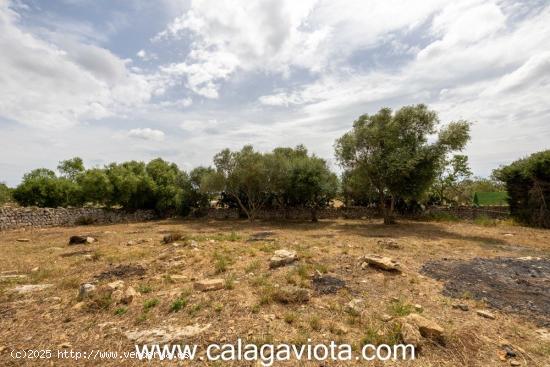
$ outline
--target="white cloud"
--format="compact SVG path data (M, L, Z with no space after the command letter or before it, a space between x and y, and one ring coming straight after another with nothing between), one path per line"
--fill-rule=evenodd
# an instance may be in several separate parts
M128 132L128 136L134 138L142 139L144 140L159 141L163 141L165 136L164 132L159 130L148 128L135 128L137 129L132 129Z
M119 58L106 49L97 46L81 43L67 35L56 44L39 38L20 26L18 14L10 8L8 2L0 1L0 48L5 51L0 54L0 65L2 85L0 89L0 116L32 126L44 128L60 128L74 125L82 121L99 119L114 115L128 108L147 102L153 91L154 81L128 70L126 61Z

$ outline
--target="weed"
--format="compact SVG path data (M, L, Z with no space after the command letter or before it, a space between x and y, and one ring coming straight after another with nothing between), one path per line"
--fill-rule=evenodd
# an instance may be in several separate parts
M317 316L311 316L309 320L309 325L312 330L316 331L320 331L321 329L321 321L319 317Z
M158 299L154 298L153 299L149 299L145 301L144 300L143 308L144 312L146 312L155 307L159 304L160 301Z
M224 284L225 289L230 290L234 289L235 287L235 282L236 276L233 274L229 274L226 278Z
M150 293L152 291L152 287L150 285L146 284L140 284L137 289L139 293L145 294Z
M293 324L296 320L297 319L297 315L295 313L289 312L284 315L284 321L289 324Z
M188 303L188 300L185 298L180 296L180 297L173 301L171 305L170 306L170 311L173 312L177 312L184 308L185 308Z
M127 311L128 309L125 307L119 307L114 311L115 315L120 316L124 315Z
M411 305L400 299L398 300L390 303L389 307L388 309L390 314L394 316L405 316L413 312L415 307Z
M252 273L260 269L261 265L260 261L258 260L254 260L256 261L253 261L245 267L245 273Z

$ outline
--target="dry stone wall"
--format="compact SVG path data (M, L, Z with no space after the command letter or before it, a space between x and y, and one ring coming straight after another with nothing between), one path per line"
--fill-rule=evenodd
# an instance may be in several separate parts
M48 208L26 207L5 207L0 209L0 230L5 230L19 228L34 228L58 226L69 226L77 224L103 224L114 223L135 222L151 220L157 217L154 211L146 210L140 210L133 212L128 212L121 210L113 210L98 208Z

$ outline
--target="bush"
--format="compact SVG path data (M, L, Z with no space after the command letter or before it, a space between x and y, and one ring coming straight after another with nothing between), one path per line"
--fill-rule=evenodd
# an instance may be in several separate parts
M4 183L0 183L0 206L11 201L12 197L12 194L10 188L7 187Z
M522 223L546 228L550 228L550 186L550 150L547 150L533 154L527 158L521 159L507 166L500 168L494 172L494 176L505 183L509 197L508 201L512 217Z

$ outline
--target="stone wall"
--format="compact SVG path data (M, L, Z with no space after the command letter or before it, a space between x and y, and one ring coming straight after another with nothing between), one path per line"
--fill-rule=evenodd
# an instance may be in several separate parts
M121 210L111 210L99 208L48 208L26 207L5 207L0 209L0 230L3 230L28 227L35 228L57 226L68 226L80 224L103 224L114 223L135 222L151 220L157 218L156 214L152 211L146 210L139 210L131 213Z
M493 219L506 219L510 217L510 212L508 206L487 206L479 207L460 206L456 207L435 207L426 209L426 214L448 214L460 219L471 220L476 220L474 219L485 217Z
M428 208L423 214L416 216L406 216L410 218L421 218L425 216L441 214L448 214L461 219L472 220L481 217L486 217L494 219L504 219L509 217L509 208L505 206L479 207L480 208L462 206L453 208L441 207L434 207ZM342 207L338 208L327 208L318 210L317 215L318 219L334 219L339 218L350 219L373 218L379 217L378 209L369 207ZM311 217L311 212L307 209L272 210L262 210L258 212L256 218L266 220L282 220L286 219L295 220L309 220ZM208 209L207 218L214 219L235 219L239 218L239 210L235 208L221 209L213 209ZM399 217L398 212L395 216Z

